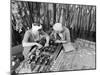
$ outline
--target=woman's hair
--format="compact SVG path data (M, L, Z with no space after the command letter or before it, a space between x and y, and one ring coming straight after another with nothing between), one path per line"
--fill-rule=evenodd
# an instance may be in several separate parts
M39 16L35 15L33 19L34 21L34 23L40 23L40 19Z

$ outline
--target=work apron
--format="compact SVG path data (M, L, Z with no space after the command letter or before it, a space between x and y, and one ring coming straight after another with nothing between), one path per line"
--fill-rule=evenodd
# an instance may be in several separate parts
M64 51L67 52L75 50L75 49L71 42L68 43L64 44L63 45Z

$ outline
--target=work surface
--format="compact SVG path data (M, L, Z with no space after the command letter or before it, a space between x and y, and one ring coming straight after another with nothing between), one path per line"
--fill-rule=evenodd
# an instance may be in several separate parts
M46 72L50 71L50 69L54 61L55 61L59 54L61 50L62 46L61 44L56 44L58 45L53 46L55 45L50 45L49 47L45 47L40 49L36 49L30 56L28 60L27 59L23 61L20 65L16 70L17 73L35 73L42 72ZM38 53L35 51L39 51L41 52L37 55L36 53Z
M75 50L67 52L63 52L65 51L62 49L58 56L56 60L53 61L53 63L48 71L44 71L46 72L50 71L48 72L57 71L62 71L77 70L82 70L91 69L95 69L96 67L96 58L95 60L96 56L95 58L96 54L95 49L93 49L86 47L77 47ZM26 70L26 73L30 73L32 72L28 69L25 69L21 72L19 73L23 73L24 71L24 74ZM28 66L27 64L26 66Z

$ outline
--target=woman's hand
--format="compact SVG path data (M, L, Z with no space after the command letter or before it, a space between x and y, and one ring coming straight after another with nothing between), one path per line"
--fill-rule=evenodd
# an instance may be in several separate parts
M56 40L55 43L61 43L61 41L60 40Z
M41 44L37 43L35 44L39 47L37 48L41 48L43 46Z
M55 43L66 43L66 41L64 40L56 40Z
M48 42L47 44L46 42L45 47L49 46Z

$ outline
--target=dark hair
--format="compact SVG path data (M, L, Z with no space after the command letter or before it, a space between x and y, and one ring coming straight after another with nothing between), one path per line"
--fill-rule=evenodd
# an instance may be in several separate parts
M38 15L34 15L33 18L33 19L35 23L39 23L40 21L40 19Z

